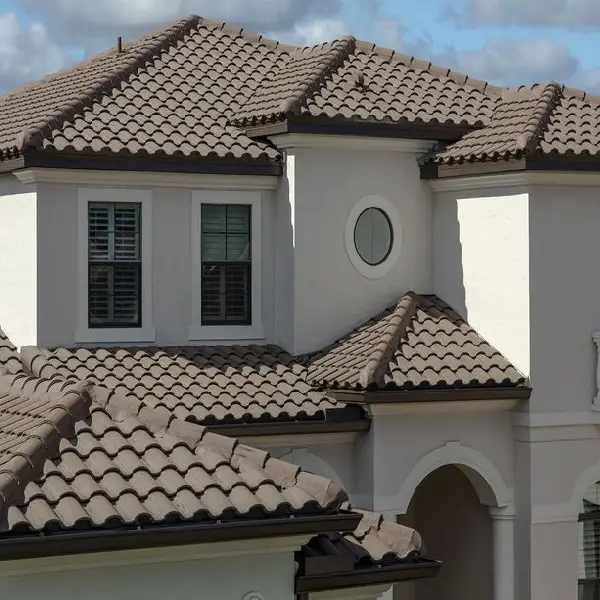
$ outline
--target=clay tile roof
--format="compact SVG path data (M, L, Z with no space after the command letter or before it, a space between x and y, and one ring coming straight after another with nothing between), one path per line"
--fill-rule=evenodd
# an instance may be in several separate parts
M467 133L458 141L438 151L430 158L432 163L445 164L505 160L529 156L536 153L546 155L556 154L597 155L600 139L600 97L590 95L583 91L569 88L557 83L544 84L504 90L488 124L485 128Z
M308 381L323 388L357 390L392 389L396 390L501 387L526 386L525 377L444 302L435 296L429 295L421 296L409 291L395 306L387 309L313 357L309 366Z
M349 563L353 569L372 566L387 566L418 559L424 552L424 546L420 534L413 529L386 519L380 514L356 509L352 509L364 516L354 532L345 534L323 534L315 537L303 548L303 552L306 557L313 558L335 555L347 558Z
M227 121L254 91L262 79L285 54L268 40L245 38L239 30L191 16L170 26L126 45L123 52L112 50L0 98L0 158L11 158L33 148L70 152L94 152L203 158L275 160L279 154L268 145L249 139Z
M0 413L2 436L0 440L0 497L4 503L4 529L16 534L74 529L104 528L188 521L208 521L331 513L339 510L348 497L340 486L327 479L305 472L301 468L271 457L268 453L241 444L233 439L207 432L205 428L184 421L117 394L106 395L89 385L74 386L67 382L42 380L17 375L0 377Z
M15 373L21 370L21 360L15 347L0 327L0 369L3 368L12 373Z
M323 419L326 411L343 405L325 394L314 390L306 381L306 360L292 356L277 346L242 346L176 347L48 349L22 348L21 356L28 371L39 377L82 380L88 380L109 390L135 398L156 409L165 410L182 418L205 425L253 421Z

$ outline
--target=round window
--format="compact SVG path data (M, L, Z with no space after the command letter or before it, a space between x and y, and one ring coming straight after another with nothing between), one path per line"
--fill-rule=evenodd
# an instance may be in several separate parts
M393 230L390 220L384 211L379 208L373 207L368 207L359 215L354 228L354 244L357 252L361 259L369 265L374 266L381 264L386 260L392 250L393 240Z

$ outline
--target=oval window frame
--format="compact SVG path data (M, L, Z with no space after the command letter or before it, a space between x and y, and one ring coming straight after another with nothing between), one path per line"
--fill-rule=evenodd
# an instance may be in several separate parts
M369 279L378 279L390 272L400 256L402 247L402 227L399 212L387 199L379 195L368 195L359 200L351 209L347 217L345 227L345 248L350 261L358 273ZM387 255L379 264L371 265L362 259L355 245L355 230L359 217L369 208L379 209L386 217L391 227L391 246Z

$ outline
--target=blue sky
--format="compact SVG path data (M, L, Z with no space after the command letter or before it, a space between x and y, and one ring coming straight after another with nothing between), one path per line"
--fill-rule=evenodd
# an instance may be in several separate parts
M192 12L211 18L234 22L293 43L310 44L350 33L457 70L497 83L512 85L537 81L556 80L600 93L600 61L599 55L600 0L218 0L32 0L0 0L0 90L6 90L68 65L84 56L111 46L119 34L127 38Z

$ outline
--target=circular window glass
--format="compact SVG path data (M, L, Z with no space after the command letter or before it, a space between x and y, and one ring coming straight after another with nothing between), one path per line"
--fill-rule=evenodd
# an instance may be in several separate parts
M361 213L356 222L354 230L354 242L357 253L366 264L373 266L378 265L385 261L391 252L393 241L393 232L391 223L388 217L381 209L374 207L369 207Z

